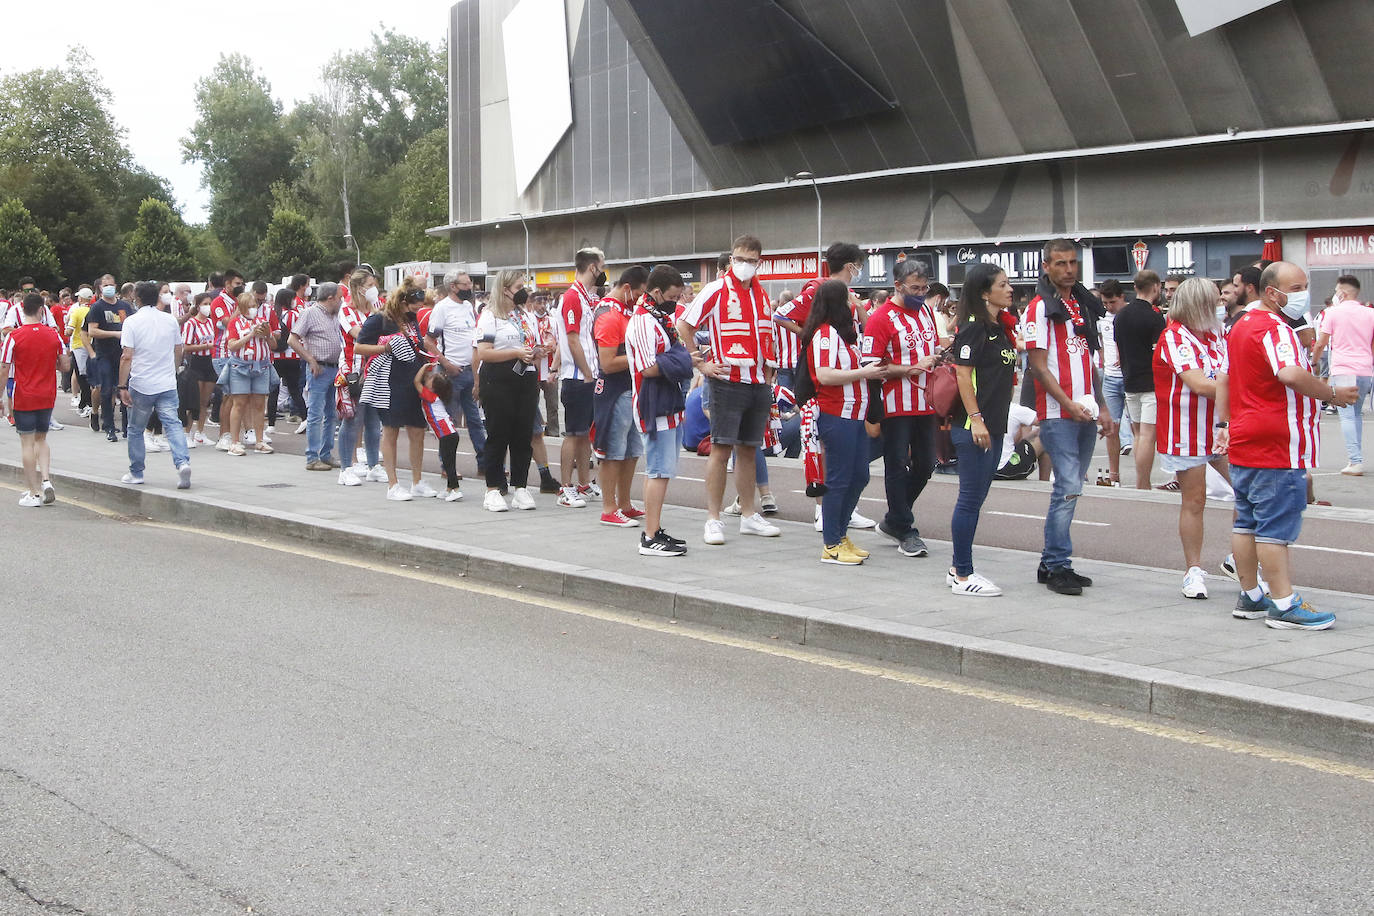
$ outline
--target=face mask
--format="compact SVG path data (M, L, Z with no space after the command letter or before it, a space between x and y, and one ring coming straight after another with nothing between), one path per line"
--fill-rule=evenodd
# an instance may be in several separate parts
M173 295L170 293L163 293L160 297L162 304L167 306L171 306L175 300Z
M918 309L926 304L926 295L903 294L905 307L912 309Z
M735 277L742 283L750 283L756 274L757 269L756 265L740 262L734 262L731 269Z
M1287 302L1281 309L1282 313L1290 319L1297 320L1306 314L1309 304L1309 292L1305 290L1287 294Z
M594 286L604 286L608 281L608 277L605 271L601 270L594 279Z
M113 298L116 296L117 290L115 286L111 285L103 286L101 291L104 298Z
M198 307L199 314L203 317L209 317L211 309L208 304L203 304Z
M1216 316L1219 321L1224 321L1227 316L1227 310L1225 305L1219 305L1216 310Z
M459 290L457 293L457 299L461 301L471 301L474 299L472 290Z
M233 287L232 291L232 295L236 298L244 293L246 288L244 284L238 284Z
M523 307L529 299L529 293L527 289L522 289L513 294L513 303L518 307Z
M377 287L369 287L364 294L365 299L369 305L375 306L379 300L380 296Z

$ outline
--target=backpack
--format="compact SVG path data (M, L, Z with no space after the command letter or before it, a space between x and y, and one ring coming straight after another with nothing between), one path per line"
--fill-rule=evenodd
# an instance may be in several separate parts
M1017 443L1007 462L994 473L994 480L1022 480L1028 478L1036 468L1037 462L1034 449L1030 442L1024 440Z

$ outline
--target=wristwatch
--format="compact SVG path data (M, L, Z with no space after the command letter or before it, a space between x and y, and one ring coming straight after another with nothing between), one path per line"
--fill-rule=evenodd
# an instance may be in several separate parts
M1214 428L1224 429L1228 428L1229 424L1225 421L1221 421L1214 424Z

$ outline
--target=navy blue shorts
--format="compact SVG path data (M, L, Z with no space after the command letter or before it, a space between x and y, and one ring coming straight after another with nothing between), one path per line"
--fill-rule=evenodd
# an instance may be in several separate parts
M1231 469L1232 484L1235 492L1236 515L1233 527L1235 533L1254 536L1255 542L1288 545L1297 541L1301 529L1303 513L1307 504L1306 471L1302 469L1274 468L1248 468L1232 464Z
M53 409L49 408L42 410L22 411L16 409L13 413L16 431L22 435L31 435L37 432L47 432L50 427Z
M581 380L563 379L560 388L560 398L563 409L563 432L565 436L584 437L588 435L592 425L594 409L594 383Z

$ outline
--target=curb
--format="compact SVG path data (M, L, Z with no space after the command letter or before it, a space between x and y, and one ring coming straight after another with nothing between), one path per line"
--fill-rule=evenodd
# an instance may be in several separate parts
M63 489L125 514L231 533L258 532L430 568L440 568L484 584L507 585L515 579L529 592L646 614L888 662L898 663L1012 688L1038 691L1075 702L1108 706L1172 720L1192 727L1221 730L1362 759L1374 759L1374 709L1356 704L1290 694L1277 690L1091 657L765 600L743 603L732 593L692 587L669 590L656 580L555 562L533 563L529 557L424 538L399 539L395 533L363 527L341 527L306 516L123 484L76 473L53 473ZM13 482L22 482L22 468L0 460L0 475Z

